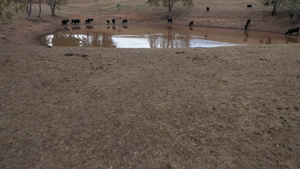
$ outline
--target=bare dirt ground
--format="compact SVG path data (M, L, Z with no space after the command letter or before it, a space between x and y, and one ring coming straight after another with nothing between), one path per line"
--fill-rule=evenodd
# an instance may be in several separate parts
M58 47L48 48L40 44L40 36L59 31L62 18L84 18L93 17L96 24L105 24L105 19L117 18L117 21L127 18L130 24L165 24L166 8L150 8L142 1L134 0L129 2L124 0L100 1L87 0L84 4L74 0L57 12L58 17L50 17L48 8L44 4L42 18L35 17L37 10L33 12L32 20L26 20L23 14L18 14L12 21L1 23L0 36L0 168L269 168L300 168L300 69L299 44L292 44L230 47L207 49L202 48L188 49L119 49ZM176 6L173 17L175 24L185 24L194 19L195 26L221 27L235 29L243 29L244 24L249 17L253 20L249 29L283 33L289 28L299 26L298 21L289 19L283 11L275 17L269 16L271 7L263 7L257 1L221 0L209 1L195 1L195 7L188 9ZM246 4L253 4L253 9L247 9ZM208 14L205 10L206 6L212 7Z

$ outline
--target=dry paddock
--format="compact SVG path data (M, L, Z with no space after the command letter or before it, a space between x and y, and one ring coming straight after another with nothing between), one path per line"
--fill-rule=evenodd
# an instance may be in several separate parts
M41 46L18 46L5 44L0 47L0 168L148 168L263 168L268 169L281 168L300 169L300 61L298 44L202 49L117 49L45 47Z

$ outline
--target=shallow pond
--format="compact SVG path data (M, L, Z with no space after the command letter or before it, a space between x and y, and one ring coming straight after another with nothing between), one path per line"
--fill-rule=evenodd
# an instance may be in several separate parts
M279 34L264 32L238 30L196 27L191 28L187 26L171 26L143 25L130 25L126 26L118 25L114 26L100 25L95 26L90 25L78 26L72 25L74 26L69 26L63 27L63 30L57 33L48 35L43 37L42 41L45 45L52 46L98 47L111 48L183 48L206 47L237 46L236 45L267 44L300 43L300 40L295 36L285 37L284 34Z

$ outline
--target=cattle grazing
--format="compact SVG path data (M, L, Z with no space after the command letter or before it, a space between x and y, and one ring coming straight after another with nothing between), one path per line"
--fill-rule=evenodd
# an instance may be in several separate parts
M127 24L128 20L126 19L122 21L122 24Z
M113 20L112 18L112 22L114 25L116 20L114 18Z
M289 14L290 18L292 19L294 15L293 14Z
M168 23L172 24L172 22L173 22L171 18L166 19L168 20Z
M264 6L269 6L270 4L270 2L266 2L265 4L264 2Z
M72 19L71 21L72 25L74 23L75 24L79 24L80 22L80 20L78 19Z
M207 7L206 10L208 13L210 9L210 7Z
M192 21L189 23L189 27L192 27L193 25L193 21Z
M65 20L62 20L62 25L66 25L69 21L69 19Z
M297 28L292 28L288 30L285 34L286 35L293 35L291 34L296 33L297 36L299 32L299 27L295 27Z
M111 20L108 20L106 21L109 26L110 21Z
M85 21L87 25L88 24L90 23L95 19L91 19L89 18Z
M252 8L252 5L250 4L246 6L248 7L246 8Z

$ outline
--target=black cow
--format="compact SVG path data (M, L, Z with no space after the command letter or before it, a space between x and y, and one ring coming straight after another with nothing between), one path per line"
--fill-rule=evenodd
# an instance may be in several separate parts
M295 16L293 14L289 14L289 15L291 19Z
M252 5L250 4L246 6L248 7L246 8L252 8Z
M87 25L88 24L90 23L95 19L91 19L89 18L85 21Z
M210 9L210 7L207 7L206 10L208 13Z
M248 19L246 23L246 24L250 24L251 23L251 19Z
M251 22L251 21L252 20L248 19L245 25L245 30L247 30L248 26Z
M172 22L173 22L171 18L166 19L169 21L167 22L172 24Z
M122 21L122 24L127 24L128 20L126 19Z
M71 21L72 25L74 23L75 24L79 24L80 22L80 20L78 19L72 19Z
M110 20L105 21L107 22L108 25L110 22Z
M189 23L189 27L192 27L193 25L193 21L192 21Z
M264 2L264 6L269 6L270 4L270 2L266 2L265 4Z
M114 25L116 20L114 18L113 20L112 18L112 22Z
M69 19L65 20L62 20L62 25L66 25L69 21Z
M286 35L293 35L291 34L296 33L297 36L299 32L299 27L295 27L297 28L292 28L288 30L285 34Z

